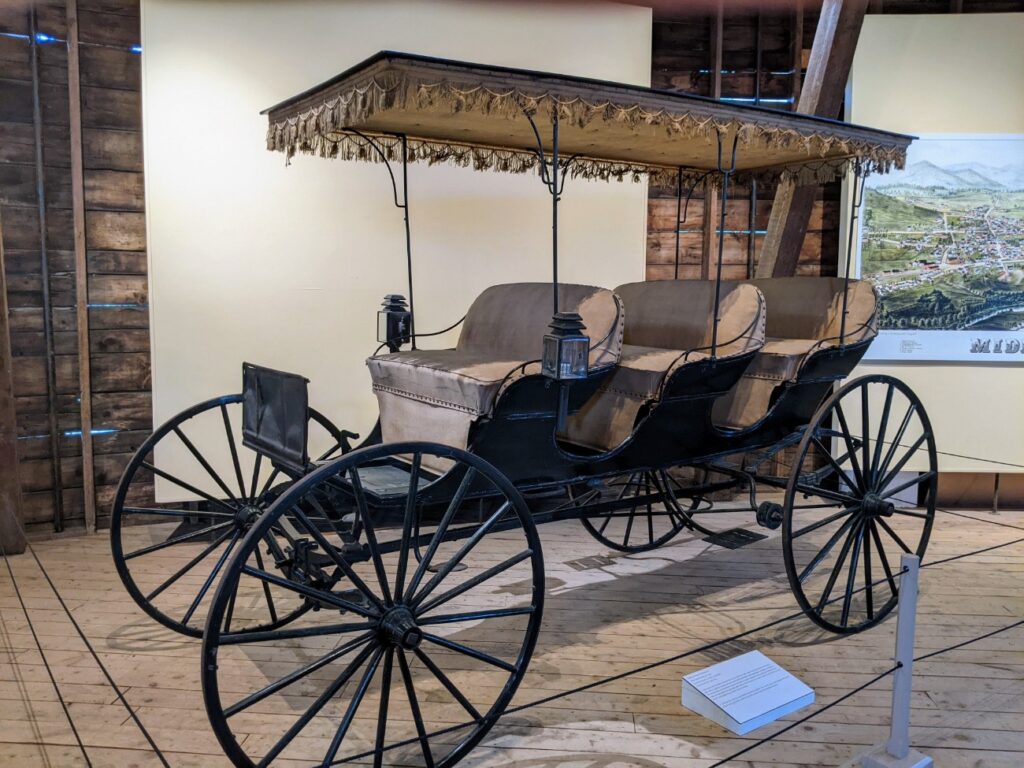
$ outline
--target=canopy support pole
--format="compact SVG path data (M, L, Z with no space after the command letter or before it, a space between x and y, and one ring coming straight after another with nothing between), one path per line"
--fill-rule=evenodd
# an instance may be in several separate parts
M714 319L712 332L711 359L715 360L717 356L717 344L720 309L721 287L724 253L724 238L730 179L736 170L736 159L738 134L734 135L732 145L730 166L723 166L723 140L722 133L717 133L718 148L718 170L722 177L721 188L721 202L719 216L718 246L715 284Z
M402 191L401 200L399 199L398 184L390 161L383 147L373 138L354 128L345 128L344 132L358 137L374 150L387 170L392 184L394 205L403 212L405 233L408 291L409 323L409 332L412 350L417 350L416 345L412 258L408 184L408 138L406 134L397 133L389 134L398 139L401 148L402 174Z
M862 162L857 158L852 164L852 176L850 190L852 203L848 226L848 240L845 258L844 279L844 284L839 342L840 349L845 348L845 334L847 315L848 296L851 267L854 257L854 242L864 197L866 174Z

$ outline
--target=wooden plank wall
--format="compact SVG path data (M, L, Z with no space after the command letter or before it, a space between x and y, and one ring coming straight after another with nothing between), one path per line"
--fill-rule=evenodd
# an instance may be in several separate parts
M66 528L82 527L84 511L77 341L75 266L72 198L66 2L40 2L35 4L45 212L48 274L42 275L32 99L33 85L29 12L24 4L0 8L0 202L2 206L17 413L20 478L29 533L53 531L55 526L55 491L62 496ZM99 524L106 524L115 486L126 461L151 428L148 294L142 169L140 33L138 0L77 0L87 263L88 331L92 384L95 497ZM60 478L55 490L50 442L43 280L49 281L53 339Z
M652 52L652 86L710 97L720 87L721 98L747 104L757 103L777 109L792 109L803 71L793 63L804 63L800 52L811 47L815 28L815 15L806 12L800 25L795 14L737 13L725 11L722 25L721 68L716 85L713 62L716 40L715 19L698 17L655 21ZM752 275L768 223L774 189L761 183L753 196L749 186L732 185L726 213L723 277L740 280ZM838 226L840 186L838 182L819 187L797 274L835 275L838 258ZM672 279L676 274L676 189L652 188L649 201L647 256L647 279ZM679 278L694 279L713 273L717 252L718 219L714 220L715 233L704 238L704 188L694 188L684 222L679 228Z

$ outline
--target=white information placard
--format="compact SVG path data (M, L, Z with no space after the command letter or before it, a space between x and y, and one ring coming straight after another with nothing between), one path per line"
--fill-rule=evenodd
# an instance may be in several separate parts
M682 705L716 722L740 736L814 702L815 696L813 690L759 651L753 651L685 676L682 682Z

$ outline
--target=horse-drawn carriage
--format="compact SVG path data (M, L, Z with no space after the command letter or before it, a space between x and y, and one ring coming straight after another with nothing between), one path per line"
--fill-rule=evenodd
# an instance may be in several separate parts
M287 758L325 766L347 761L451 766L473 748L505 710L525 673L538 635L546 587L537 523L577 518L600 544L627 555L664 547L684 533L711 534L743 509L780 534L789 584L806 616L828 631L851 633L879 623L898 601L894 566L902 550L924 555L934 514L937 455L928 419L917 397L899 380L873 374L836 387L854 369L876 333L876 296L871 286L846 276L723 280L720 241L715 280L629 283L613 290L557 281L558 201L567 177L639 179L682 186L716 174L723 199L721 229L730 182L758 177L813 182L855 169L854 181L902 162L910 138L828 120L571 77L383 53L269 111L269 149L386 163L408 223L407 162L450 162L509 172L537 170L552 197L553 282L492 285L469 306L454 349L418 349L409 256L409 305L391 295L380 314L380 348L367 362L381 417L362 443L308 406L304 378L246 364L243 392L198 404L158 428L128 465L114 504L111 536L116 566L133 599L152 617L178 632L203 637L202 680L207 713L222 745L236 765L262 765ZM209 480L200 484L160 464L172 442ZM219 446L204 451L190 435L211 435L211 422L220 429ZM156 504L142 490L154 477L163 484ZM714 500L737 490L750 504ZM777 494L758 504L759 486Z

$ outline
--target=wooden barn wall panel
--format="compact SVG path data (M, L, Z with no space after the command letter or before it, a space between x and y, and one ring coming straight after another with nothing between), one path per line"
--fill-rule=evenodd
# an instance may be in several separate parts
M0 205L3 209L11 335L19 438L20 475L30 532L53 530L54 496L50 443L43 299L44 279L49 285L55 367L60 479L65 521L73 527L83 516L82 440L80 432L74 236L72 210L71 159L66 2L45 2L36 4L37 30L57 40L36 45L46 214L46 243L49 273L43 278L41 263L30 47L26 39L0 36ZM138 2L123 0L77 0L88 308L96 511L101 522L109 519L109 505L122 468L151 428L148 292L143 193ZM0 8L0 31L26 36L30 23L25 9Z

